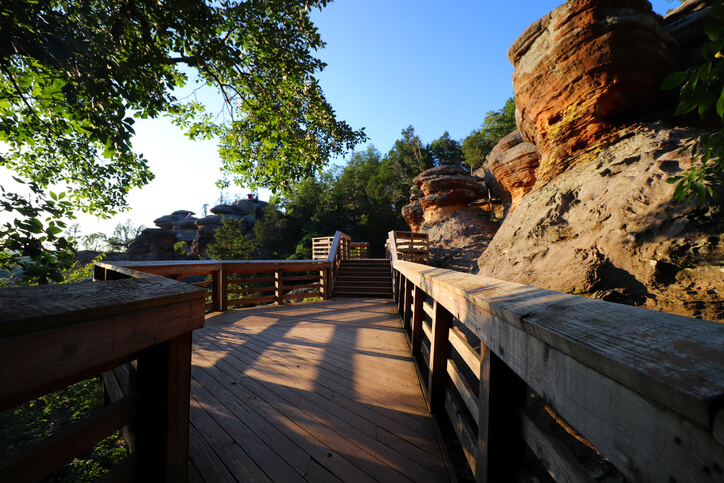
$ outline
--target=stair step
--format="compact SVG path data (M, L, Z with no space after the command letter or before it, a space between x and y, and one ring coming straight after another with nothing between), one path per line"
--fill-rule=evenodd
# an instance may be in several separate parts
M337 292L335 291L333 295L335 298L340 297L351 297L358 298L362 297L367 298L383 298L392 299L392 292Z

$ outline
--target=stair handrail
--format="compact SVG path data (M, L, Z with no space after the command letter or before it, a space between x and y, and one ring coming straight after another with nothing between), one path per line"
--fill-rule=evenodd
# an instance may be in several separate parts
M390 258L392 263L398 261L397 250L395 235L395 230L391 230L388 234L388 250L390 254Z
M330 249L327 260L331 264L329 288L330 292L334 290L334 285L340 265L342 260L348 257L349 253L349 242L351 241L351 237L345 234L340 231L336 231Z

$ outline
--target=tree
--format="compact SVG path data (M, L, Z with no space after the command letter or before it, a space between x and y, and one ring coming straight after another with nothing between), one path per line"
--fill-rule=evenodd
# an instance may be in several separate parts
M72 205L66 200L63 193L57 195L51 191L48 199L43 196L37 183L31 182L26 185L32 194L26 197L6 191L2 185L0 189L3 196L0 200L0 213L16 214L21 215L0 225L0 270L12 273L19 271L19 278L14 283L23 284L58 282L63 279L63 270L71 266L74 249L72 242L61 235L65 225L63 218L74 218ZM21 180L14 179L22 184Z
M104 233L100 232L96 232L84 236L81 238L83 245L86 250L99 252L104 251L109 247L109 239Z
M463 155L462 146L461 142L451 139L448 132L446 130L441 137L431 142L428 148L432 156L434 165L437 166L441 166L445 165L452 166L463 167L465 163Z
M189 2L90 0L54 0L43 2L20 0L0 3L0 27L4 41L0 47L0 140L6 148L0 153L0 164L38 187L38 198L51 184L65 184L70 202L80 210L107 217L125 208L129 189L147 184L153 177L145 158L132 150L134 119L169 115L192 139L218 137L227 186L230 181L281 190L321 169L330 159L365 139L365 134L336 119L314 76L326 65L311 54L324 45L309 17L310 8L324 8L328 0L296 1L281 0L255 1L230 0ZM221 112L211 113L197 101L177 99L173 92L192 81L198 86L213 86L224 100ZM94 181L103 181L103 190Z
M724 49L724 2L720 0L711 7L710 15L720 23L710 23L704 28L709 40L702 52L704 61L702 65L691 68L684 72L675 72L666 77L662 84L662 89L673 89L681 86L677 114L685 114L696 111L703 120L714 109L720 125L724 117L724 64L721 53ZM705 201L707 197L718 198L718 189L724 182L724 126L706 134L689 139L688 148L699 161L683 174L669 177L666 181L676 185L673 199L689 201L695 197L701 201Z
M224 217L222 221L222 226L215 231L215 242L207 247L207 253L212 259L219 260L243 260L252 259L257 246L254 240L249 236L243 235L243 220L233 217Z
M467 137L463 141L462 147L464 162L470 166L471 172L482 164L487 156L502 138L513 131L517 128L515 121L515 103L514 98L509 98L502 109L487 112L480 129L474 131Z
M433 158L430 152L415 133L413 125L403 130L401 139L397 140L392 148L381 162L377 173L372 181L371 192L376 199L386 199L394 208L396 212L400 214L402 207L408 202L414 177L426 169L433 167Z
M108 240L108 243L113 250L122 251L126 251L132 243L146 228L144 225L135 226L129 218L123 223L118 223L115 228L112 235Z
M263 219L258 219L254 226L254 239L260 250L264 254L263 259L281 259L286 258L294 245L293 241L289 238L288 227L288 221L284 214L279 211L274 204L268 204L264 209L264 214Z

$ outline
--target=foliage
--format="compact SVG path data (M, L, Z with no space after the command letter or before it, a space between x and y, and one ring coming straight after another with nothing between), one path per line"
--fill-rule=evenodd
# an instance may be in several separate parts
M387 178L384 169L391 165L382 161L382 155L371 145L364 151L354 152L343 167L330 170L296 184L289 195L278 200L279 207L283 210L286 223L286 238L293 243L288 245L288 257L295 259L311 259L311 238L319 236L331 236L338 230L347 233L353 240L370 242L375 256L383 256L384 243L388 231L394 229L405 229L406 225L399 212L390 195L391 191L386 189L388 183L401 183L400 179Z
M462 148L464 161L470 168L471 172L475 169L480 167L487 156L502 138L513 131L517 128L515 120L515 103L514 98L509 98L502 109L487 112L480 129L471 132L471 134L463 140Z
M109 239L104 233L100 232L95 232L90 234L82 236L80 239L85 250L94 251L106 251L109 247Z
M462 146L461 142L451 139L448 132L446 131L439 139L432 141L428 147L432 157L435 166L441 166L446 165L451 166L462 167L466 164L463 155Z
M268 205L264 208L263 219L258 219L254 226L254 240L263 252L262 259L283 259L289 251L293 245L288 235L288 221L284 214L279 211L273 203Z
M101 261L105 258L106 254L100 254L88 263L83 266L79 261L75 261L71 267L62 273L63 279L60 284L75 283L83 281L92 280L93 274L94 263Z
M103 405L101 386L99 377L79 382L61 390L41 397L4 412L0 413L0 459L16 453L26 446L33 444L55 434L67 424L83 417L93 410L99 408ZM115 434L102 441L91 451L58 470L48 478L52 481L93 481L125 457L127 452L119 435Z
M124 223L118 223L115 228L112 236L108 239L108 243L112 250L125 252L136 238L147 228L144 225L134 226L131 220L127 219Z
M409 200L410 190L413 185L413 178L426 169L433 167L433 158L429 150L415 133L414 128L410 126L402 131L402 137L396 141L393 147L380 162L378 170L369 189L369 193L374 199L383 200L393 206L396 212L400 213L402 208Z
M719 118L724 120L724 53L724 25L711 23L704 28L709 40L703 49L704 64L691 68L684 72L675 72L666 77L662 84L662 89L673 89L681 86L679 103L676 114L695 112L702 118L708 115L713 108ZM695 197L702 202L709 196L717 198L717 187L722 184L722 174L724 170L724 126L719 129L689 140L688 147L699 162L681 175L673 176L667 179L667 183L676 184L674 199L689 201ZM724 2L719 0L711 8L710 15L719 21L724 21Z
M6 191L4 187L0 186L3 196L0 200L0 213L6 213L15 216L13 220L0 225L0 266L5 270L13 270L17 275L14 283L25 285L34 284L45 284L62 280L62 270L71 265L74 252L72 243L60 234L66 226L63 218L74 218L71 205L64 193L49 192L50 200L45 197L39 185L33 182L24 183L18 178L14 178L18 183L25 184L32 194L26 198L18 194Z
M221 260L243 260L252 259L257 246L256 242L249 236L243 235L243 228L244 220L229 216L223 218L221 227L216 230L215 235L215 242L207 247L207 253L212 259Z
M180 242L176 242L173 246L173 249L174 253L181 255L186 256L191 254L190 248L187 242L182 241L178 241Z
M311 54L324 45L310 19L310 9L325 7L329 0L296 1L270 0L265 2L234 0L191 2L135 2L103 0L55 0L47 2L23 0L0 3L0 27L4 41L0 47L0 164L35 186L34 197L55 184L65 185L73 207L106 218L125 208L128 190L146 185L153 178L146 159L133 151L134 119L169 115L192 139L218 137L225 171L231 181L281 190L323 168L331 157L340 154L366 138L363 133L336 119L314 76L326 65ZM177 99L177 91L191 82L197 87L210 86L222 94L223 107L214 117L196 100ZM52 278L63 258L53 254L59 247L42 246L42 256L55 261L34 264L37 280ZM33 216L19 212L28 208L21 204L17 213L32 230L39 230ZM6 204L16 204L18 197L5 194ZM16 246L17 238L1 243ZM36 205L49 207L42 199Z

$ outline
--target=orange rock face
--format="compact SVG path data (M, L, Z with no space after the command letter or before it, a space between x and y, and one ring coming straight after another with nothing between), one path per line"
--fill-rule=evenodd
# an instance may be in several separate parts
M586 150L593 150L614 132L617 117L631 112L655 91L673 63L678 47L676 41L662 29L660 16L652 12L650 3L645 0L570 0L530 26L509 49L508 57L515 67L513 82L516 94L517 122L524 139L535 144L542 156L538 177L544 182L580 162L582 156L575 156Z
M524 141L520 132L516 130L503 138L493 149L487 158L484 166L486 170L486 183L497 197L501 198L506 208L506 213L515 209L523 195L531 190L536 181L536 171L539 165L540 157L534 144ZM495 193L496 189L503 190L508 193Z

